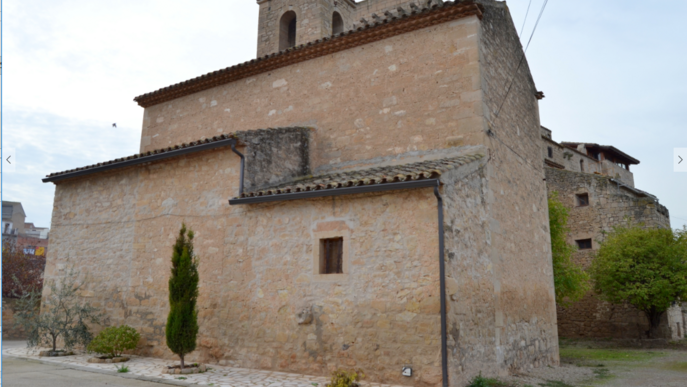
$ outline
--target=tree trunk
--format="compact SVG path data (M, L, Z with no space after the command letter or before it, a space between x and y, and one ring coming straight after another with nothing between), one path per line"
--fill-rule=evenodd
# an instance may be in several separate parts
M184 356L182 355L180 355L180 361L181 359L180 368L181 369L183 370L184 368Z
M661 319L665 311L660 311L662 312L657 311L655 307L651 307L648 311L643 311L648 319L650 324L649 329L646 333L649 339L657 338L658 330L660 325Z

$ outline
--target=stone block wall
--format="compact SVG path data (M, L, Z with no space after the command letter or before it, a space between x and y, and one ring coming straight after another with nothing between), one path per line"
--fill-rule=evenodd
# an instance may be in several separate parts
M563 166L567 171L581 172L593 174L600 174L604 173L604 169L599 161L584 154L565 146L559 144L549 138L545 138L543 137L541 142L542 144L542 159L552 161L557 164ZM549 157L549 149L551 147L552 157ZM581 170L581 165L584 165L584 171Z
M310 159L313 174L318 174L352 162L415 152L469 145L481 145L484 140L483 108L477 43L480 20L473 16L416 31L282 68L146 108L144 112L141 151L151 150L231 132L272 127L307 126L313 128Z
M385 12L390 12L394 15L398 14L397 7L402 7L407 13L411 12L410 4L414 3L421 8L428 5L428 0L366 0L359 2L352 0L258 0L260 7L260 12L258 28L258 40L257 57L268 55L279 51L280 20L283 14L291 10L297 14L297 34L296 45L306 44L332 35L332 19L334 12L339 12L344 22L344 30L348 31L363 25L360 19L364 18L370 23L374 23L373 13L381 18L385 18ZM434 0L435 4L441 0Z
M540 128L537 93L526 59L516 72L523 55L520 43L506 4L501 2L483 1L485 8L479 39L480 43L481 81L483 91L485 140L490 150L490 161L487 166L487 202L490 209L487 242L489 258L493 270L492 285L494 289L495 325L494 338L497 362L501 367L516 370L536 366L557 365L559 360L554 294L545 182L539 154ZM513 87L507 95L505 86L513 79Z
M604 232L611 232L614 226L625 224L628 220L633 223L644 223L646 227L670 227L669 217L664 207L648 197L643 197L634 192L612 182L609 177L545 167L547 187L550 194L555 191L559 193L559 198L564 205L570 209L569 226L571 230L569 243L574 245L576 240L592 239L592 249L577 251L572 258L585 268L591 265L594 251L598 249ZM559 336L568 338L581 337L644 338L648 329L648 321L642 313L630 305L613 305L601 300L591 292L582 300L567 308L558 307L558 316ZM587 193L589 197L589 205L583 207L577 206L575 194ZM666 319L663 334L667 338L671 333Z
M238 157L224 148L93 176L57 185L53 235L56 241L46 272L46 281L60 276L72 265L88 282L84 296L107 313L106 324L129 324L141 332L143 338L141 354L174 359L165 346L164 329L167 312L167 284L172 246L182 220L196 232L195 250L200 260L199 347L188 359L237 366L325 375L337 367L363 367L373 380L415 385L431 383L440 364L436 201L431 189L236 207L230 207L227 202L238 186ZM313 255L320 236L338 232L349 239L349 273L343 278L324 280L313 274ZM108 212L121 205L116 196L131 193L126 206L112 212L107 222L100 221L93 206ZM311 324L299 325L296 315L306 308L314 315ZM416 370L413 379L400 376L400 368L408 364Z

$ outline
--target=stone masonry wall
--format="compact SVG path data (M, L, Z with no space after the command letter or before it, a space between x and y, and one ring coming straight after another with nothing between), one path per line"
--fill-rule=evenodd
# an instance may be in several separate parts
M225 133L256 128L306 126L313 128L313 141L310 145L312 173L320 173L338 164L416 151L482 144L484 139L477 39L480 22L476 17L469 17L376 42L220 86L144 109L141 150L146 151Z
M580 160L584 166L584 173L598 173L600 174L604 171L600 162L592 158L574 150L559 144L552 140L542 137L541 141L542 145L542 159L552 161L564 167L569 171L582 172ZM552 152L552 157L548 157L548 151L550 147Z
M71 265L89 282L82 295L107 313L107 325L127 323L141 332L143 339L138 353L174 359L165 346L164 329L167 312L167 286L172 246L182 220L196 232L195 247L200 260L199 347L188 359L222 364L325 375L337 367L364 367L371 380L416 385L434 385L440 362L436 201L431 189L368 195L230 207L226 201L237 191L239 158L228 149L219 149L58 183L52 228L54 244L46 271L46 281L61 276ZM348 275L331 281L313 274L313 249L318 247L318 238L338 233L348 240ZM312 324L299 325L295 314L305 309L313 312ZM400 376L400 368L408 364L415 370L413 379Z
M481 80L484 105L484 133L490 152L490 159L486 169L486 198L489 209L487 247L491 279L480 286L493 286L494 310L494 330L482 334L492 336L496 351L495 356L502 372L558 364L558 344L545 181L539 153L540 125L536 90L526 59L516 73L523 54L519 39L505 3L484 0L485 10L479 38L480 45ZM513 86L508 95L506 89L512 78Z
M300 45L315 41L332 35L332 17L334 12L338 12L342 16L345 31L351 30L362 25L361 19L365 18L370 24L374 22L373 13L384 19L384 12L390 12L394 15L398 14L397 8L402 6L407 14L411 12L410 3L414 3L418 6L423 7L427 6L428 0L367 0L357 3L352 0L257 0L260 7L260 13L258 27L258 39L257 58L280 51L279 50L280 21L285 12L292 11L297 14L297 25L296 44Z
M664 207L647 197L640 197L632 192L610 181L609 177L549 168L545 168L547 186L550 194L555 191L559 193L559 198L564 205L570 209L569 226L571 230L569 244L575 244L575 240L592 238L592 250L579 250L572 258L584 267L589 267L595 250L599 249L599 243L603 238L603 232L610 232L614 226L624 224L626 220L636 223L643 223L648 227L670 227L669 219ZM559 333L560 337L635 338L643 338L648 328L648 321L642 313L629 305L614 305L601 301L591 292L582 300L567 308L558 307L558 317ZM575 194L587 193L589 197L589 206L579 207L576 203ZM669 335L667 324L663 333Z

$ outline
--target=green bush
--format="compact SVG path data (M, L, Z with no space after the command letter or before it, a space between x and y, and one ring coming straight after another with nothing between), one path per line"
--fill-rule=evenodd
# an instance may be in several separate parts
M331 387L355 387L359 386L359 381L366 376L364 374L362 370L354 371L348 371L340 369L333 372L331 382L326 386Z
M95 352L110 357L118 357L126 350L130 350L135 349L140 339L139 333L133 328L126 325L124 325L117 327L109 327L100 332L90 343L87 348L89 352Z

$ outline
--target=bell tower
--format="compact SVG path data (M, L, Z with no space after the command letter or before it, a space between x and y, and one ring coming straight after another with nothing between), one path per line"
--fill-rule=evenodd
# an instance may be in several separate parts
M355 21L356 3L352 0L256 0L260 7L257 56L260 57L277 52L339 33L351 28Z

